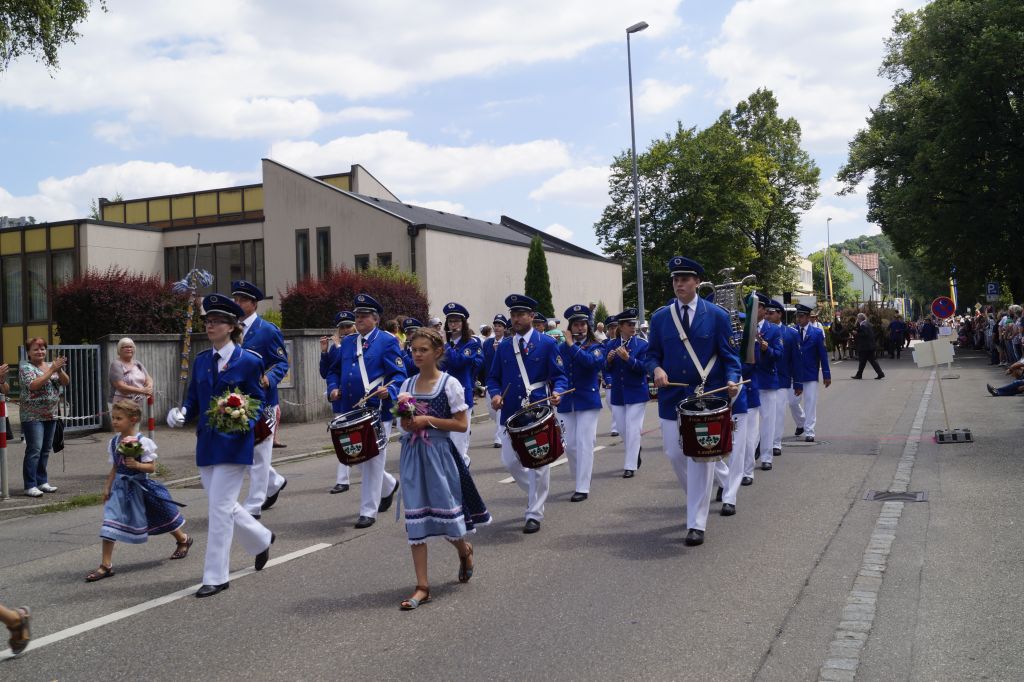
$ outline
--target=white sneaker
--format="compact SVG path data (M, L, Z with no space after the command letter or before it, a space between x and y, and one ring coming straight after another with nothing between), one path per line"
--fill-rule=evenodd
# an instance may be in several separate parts
M41 485L40 484L39 489L45 493L53 493L58 491L58 488L48 483L45 483Z
M37 498L43 496L43 492L37 487L33 487L25 490L25 495L30 497Z

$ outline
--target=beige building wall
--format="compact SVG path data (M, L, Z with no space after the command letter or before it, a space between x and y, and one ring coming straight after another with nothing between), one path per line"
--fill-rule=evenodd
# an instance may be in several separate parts
M352 192L395 202L401 202L401 200L392 193L361 165L356 164L351 167L350 175Z
M196 242L196 234L200 234L200 245L206 245L227 242L260 239L264 239L264 227L262 222L252 222L236 225L196 226L190 229L169 231L163 231L163 246L167 248L183 246L194 246Z
M92 268L102 272L114 266L146 274L155 274L164 277L164 234L158 230L153 231L114 227L86 222L82 224L80 232L80 265L82 273Z

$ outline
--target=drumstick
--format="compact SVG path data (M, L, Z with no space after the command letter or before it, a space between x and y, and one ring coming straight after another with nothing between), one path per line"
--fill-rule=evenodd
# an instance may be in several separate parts
M684 387L688 387L689 385L684 383L670 382L666 382L665 386Z
M562 396L574 392L576 388L572 388L560 393L556 393L534 402L527 405L522 408L524 410L537 405L543 402L545 402L556 396Z
M727 386L723 386L723 387L702 393L701 396L705 396L727 390L731 387ZM751 380L743 380L734 384L737 386L750 383Z
M376 389L372 392L369 392L355 404L355 407L361 407L378 392L381 388L385 389L393 383L393 381L389 381L388 383L381 386Z

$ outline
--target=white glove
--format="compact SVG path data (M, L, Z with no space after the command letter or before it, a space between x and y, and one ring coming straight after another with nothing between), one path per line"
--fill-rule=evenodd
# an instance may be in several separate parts
M185 408L174 407L169 411L166 420L169 427L174 428L180 428L185 424L186 416L186 412Z

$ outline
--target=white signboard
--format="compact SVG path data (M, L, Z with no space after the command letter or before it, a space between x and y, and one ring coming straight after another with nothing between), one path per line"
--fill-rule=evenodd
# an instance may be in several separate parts
M924 368L942 364L947 364L952 362L954 357L953 348L946 340L936 340L914 344L912 348L914 360L918 367Z

